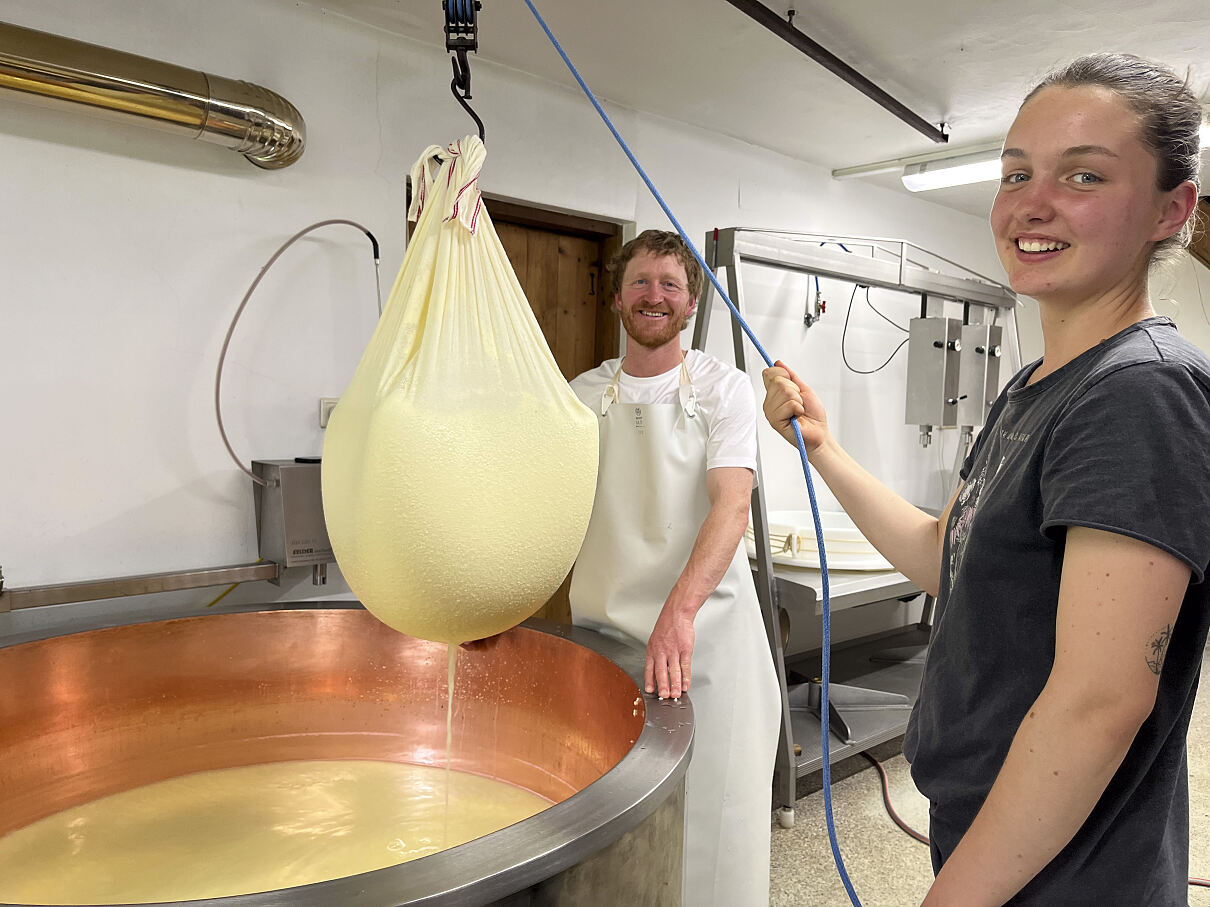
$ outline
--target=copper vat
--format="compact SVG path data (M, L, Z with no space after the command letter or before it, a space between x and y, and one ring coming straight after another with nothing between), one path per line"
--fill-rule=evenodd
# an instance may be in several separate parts
M445 765L447 647L403 636L362 610L326 605L295 610L259 610L102 627L50 638L0 641L0 835L98 797L194 771L293 759L360 758ZM690 705L655 701L639 693L643 654L595 633L535 620L484 645L459 652L454 700L451 766L520 785L557 804L523 822L458 847L399 866L290 889L191 902L196 905L323 905L680 903L683 778L693 735ZM602 889L602 878L621 885L616 892Z

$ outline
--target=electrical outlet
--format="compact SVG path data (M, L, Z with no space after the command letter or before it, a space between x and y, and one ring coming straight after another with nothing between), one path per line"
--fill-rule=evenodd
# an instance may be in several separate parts
M337 405L339 398L331 398L321 397L319 400L319 428L326 429L333 408Z

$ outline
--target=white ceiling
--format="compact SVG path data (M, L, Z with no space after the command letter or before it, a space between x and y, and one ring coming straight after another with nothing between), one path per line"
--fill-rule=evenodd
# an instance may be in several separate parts
M537 8L598 97L629 108L650 112L722 133L831 170L943 149L723 0L533 0ZM1190 69L1195 90L1204 97L1210 87L1210 4L1205 0L1156 0L1148 5L1129 0L799 0L763 0L779 16L795 7L794 25L930 123L949 123L951 148L958 151L1002 140L1023 94L1050 68L1089 51L1125 51L1163 62L1182 74ZM479 16L479 56L573 88L573 80L522 0L486 0ZM313 5L422 42L444 46L441 0L330 0ZM927 199L983 217L989 208L996 183L927 192ZM896 174L863 178L904 192ZM477 109L490 131L491 110Z

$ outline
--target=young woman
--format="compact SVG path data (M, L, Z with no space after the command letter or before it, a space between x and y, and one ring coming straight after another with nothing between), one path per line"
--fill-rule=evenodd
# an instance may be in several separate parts
M925 905L1186 905L1188 817L1185 741L1210 618L1210 361L1149 305L1147 276L1154 261L1186 245L1198 191L1200 104L1172 72L1134 57L1097 54L1049 76L1026 97L1004 145L1002 182L990 218L997 249L1014 291L1039 301L1045 354L1014 377L999 397L961 472L963 483L939 520L917 510L867 473L836 444L817 396L782 363L765 371L765 416L789 441L797 418L812 463L851 517L894 566L938 597L938 621L904 747L918 788L928 797L935 880Z

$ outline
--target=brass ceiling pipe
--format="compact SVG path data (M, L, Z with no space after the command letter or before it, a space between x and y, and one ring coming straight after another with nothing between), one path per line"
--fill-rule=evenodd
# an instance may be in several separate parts
M134 123L220 145L239 152L260 168L279 169L295 162L305 150L305 124L299 111L284 98L258 85L224 78L104 47L0 22L0 94L52 108L80 107L108 119Z

